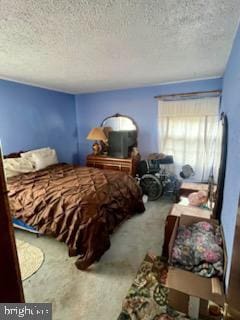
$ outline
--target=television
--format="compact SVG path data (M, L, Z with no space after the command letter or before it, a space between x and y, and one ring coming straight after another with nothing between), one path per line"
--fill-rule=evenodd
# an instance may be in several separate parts
M110 130L108 139L109 149L109 156L119 158L127 158L129 157L133 147L137 146L137 131L135 130L126 130L124 131L111 131Z

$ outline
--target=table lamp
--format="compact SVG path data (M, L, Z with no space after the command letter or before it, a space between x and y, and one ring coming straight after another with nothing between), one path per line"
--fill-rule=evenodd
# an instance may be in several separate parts
M95 127L97 128L93 128L89 133L86 139L90 140L94 140L95 142L94 141L92 148L94 156L99 154L101 150L101 145L96 141L106 141L107 139L107 138L104 132L102 127Z

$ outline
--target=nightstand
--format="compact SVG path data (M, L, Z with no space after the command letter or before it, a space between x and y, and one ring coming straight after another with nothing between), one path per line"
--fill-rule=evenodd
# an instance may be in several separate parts
M125 158L127 159L108 157L110 156L98 155L88 155L87 157L86 164L88 167L92 167L109 170L121 171L125 172L130 175L135 176L136 174L137 167L139 160L136 158Z

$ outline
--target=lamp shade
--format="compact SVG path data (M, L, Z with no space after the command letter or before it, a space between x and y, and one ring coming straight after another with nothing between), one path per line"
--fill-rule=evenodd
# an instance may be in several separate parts
M86 139L91 140L99 140L106 141L107 139L107 138L103 130L103 128L99 127L95 127L97 128L93 128L89 133Z

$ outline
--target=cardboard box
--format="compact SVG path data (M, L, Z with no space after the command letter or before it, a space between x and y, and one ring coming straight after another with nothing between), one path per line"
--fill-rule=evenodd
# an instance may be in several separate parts
M168 296L170 306L179 311L184 313L193 318L206 317L211 320L208 310L208 304L210 300L220 306L224 306L225 298L222 284L220 281L216 281L216 278L205 278L190 272L178 268L170 267L169 266L167 278L165 283L166 287L170 289Z
M212 212L211 210L203 209L198 207L188 206L184 206L180 204L174 204L169 214L172 215L180 217L181 215L185 215L197 217L207 219L211 219L212 217Z
M199 217L206 219L210 219L212 214L212 211L195 207L192 207L188 206L188 207L177 204L174 204L171 209L166 219L165 226L164 241L162 250L162 254L163 256L168 258L169 256L169 243L175 224L176 219L182 215L185 215Z
M169 299L169 305L178 310L189 315L193 318L198 318L199 316L206 317L209 319L219 319L215 317L211 318L208 312L208 302L211 301L220 306L224 306L225 299L223 283L218 277L210 278L206 278L185 270L169 266L166 282L166 287L170 288ZM218 225L218 221L213 219L207 219L190 216L182 215L177 217L169 244L169 263L171 266L171 261L172 251L177 233L178 228L180 225L184 225L188 226L201 221L206 221L210 223L216 228ZM226 267L226 263L224 263L224 270Z
M171 264L171 260L172 250L174 245L175 239L177 235L178 227L181 225L189 226L193 224L198 222L205 221L212 224L215 228L219 225L218 221L219 220L200 217L199 218L196 214L195 216L185 215L183 213L178 217L176 217L175 222L168 246L169 259L169 263ZM221 233L223 242L224 266L223 274L225 275L226 274L227 264L227 260L226 247L224 238L224 234L222 228L221 226Z
M193 224L198 222L205 221L211 224L216 228L219 224L217 220L213 219L206 218L197 216L188 215L184 215L182 211L180 215L175 219L175 224L172 233L169 243L168 247L169 251L169 263L171 263L171 260L172 252L175 240L177 235L178 227L182 225L189 226Z

